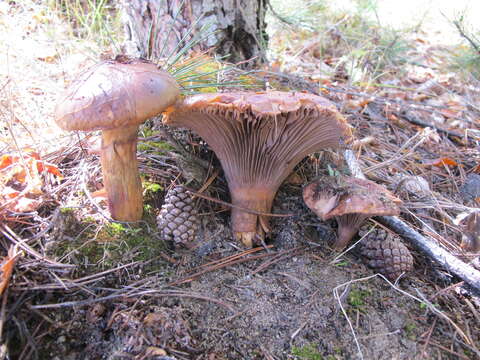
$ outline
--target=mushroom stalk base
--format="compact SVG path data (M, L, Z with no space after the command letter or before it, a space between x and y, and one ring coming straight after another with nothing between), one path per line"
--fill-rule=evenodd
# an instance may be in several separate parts
M339 225L337 233L337 238L333 246L336 250L340 251L344 249L351 241L359 230L359 227L354 227L342 225Z
M251 248L256 240L263 240L265 236L270 230L268 217L245 212L237 208L232 208L231 217L233 232L237 240L241 241L245 246ZM275 193L265 188L238 188L230 190L232 200L232 204L239 207L257 211L257 212L270 213L273 200Z
M143 201L141 180L138 171L138 166L136 152L138 125L112 130L103 130L102 135L101 164L102 166L104 186L107 194L110 212L113 219L121 221L137 221L141 219L143 211Z

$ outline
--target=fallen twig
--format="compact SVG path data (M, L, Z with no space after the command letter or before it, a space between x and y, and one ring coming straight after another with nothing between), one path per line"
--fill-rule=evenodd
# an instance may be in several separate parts
M42 261L53 267L61 267L70 268L75 267L75 265L59 263L48 258L39 253L28 245L25 240L21 239L14 233L12 229L5 224L0 224L0 233L2 234L13 243L14 243L17 248L24 250L24 251L40 261Z
M474 288L480 291L480 272L471 266L465 263L440 246L433 240L428 237L423 236L419 233L411 228L404 222L397 217L379 216L379 221L407 240L431 259L449 271L463 280ZM348 166L354 177L366 179L354 154L351 150L345 150L344 155Z
M466 34L466 32L461 23L462 22L458 20L454 20L453 23L457 29L461 37L468 41L468 42L475 51L480 55L480 47L478 43L470 36Z
M406 120L412 124L424 127L429 127L434 129L441 133L443 133L454 140L471 138L472 139L477 139L478 137L471 135L466 129L463 134L458 132L446 129L436 125L432 122L428 122L424 121L408 112L405 111L400 114L398 114L401 118Z
M235 313L235 309L231 305L217 299L200 294L191 292L172 290L160 290L153 289L127 294L123 293L110 295L98 298L92 299L59 303L35 305L30 306L31 309L47 309L76 306L83 306L114 299L123 298L137 297L145 295L167 297L184 297L197 299L212 302L222 306Z
M231 259L233 260L223 262L205 267L204 269L197 272L188 276L175 281L168 284L170 286L172 286L190 282L196 278L206 273L213 271L218 270L225 267L243 263L248 261L261 259L266 257L275 256L275 260L280 256L284 255L289 252L298 249L294 248L295 249L290 249L279 252L270 252L262 254L249 256L250 257L236 258ZM241 255L245 255L242 251Z

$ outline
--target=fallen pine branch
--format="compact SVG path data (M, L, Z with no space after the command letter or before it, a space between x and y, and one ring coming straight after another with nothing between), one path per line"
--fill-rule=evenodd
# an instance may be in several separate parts
M446 269L449 272L457 276L480 292L480 272L471 266L465 263L437 244L435 240L424 236L414 230L397 217L391 216L379 216L379 221L390 228L398 234L410 242L414 246L429 258ZM348 166L353 176L366 179L357 160L352 150L345 150L344 156Z
M436 125L432 122L427 122L422 120L416 116L414 116L411 112L405 111L396 115L400 117L415 125L423 127L429 127L434 129L441 133L446 135L453 140L464 139L472 139L474 140L478 138L470 133L465 129L464 133L462 133L446 129Z

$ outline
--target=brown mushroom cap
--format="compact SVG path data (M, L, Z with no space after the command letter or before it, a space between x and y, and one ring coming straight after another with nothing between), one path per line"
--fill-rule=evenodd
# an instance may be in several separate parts
M305 203L318 217L324 221L328 220L327 219L327 214L337 206L338 202L338 196L335 189L329 186L325 186L326 183L316 181L311 183L304 187L303 192L303 199Z
M375 183L369 180L343 176L327 177L320 178L306 186L303 191L305 204L320 217L324 220L335 218L338 224L338 233L337 240L334 246L338 249L344 248L358 231L363 222L368 218L374 216L390 216L399 214L402 201L396 197L389 191L382 186ZM326 198L328 199L325 194L330 194L330 202L326 202Z
M368 217L373 216L387 216L398 215L400 211L399 206L403 202L384 187L369 180L349 177L339 177L338 185L340 186L339 190L343 193L340 197L337 206L327 214L327 219L334 217L355 213L362 214Z
M138 171L136 152L138 126L148 118L157 115L174 103L179 95L179 87L173 77L166 72L158 69L156 65L141 59L132 59L121 55L114 60L102 62L83 72L66 90L64 95L59 99L55 111L55 120L60 127L66 130L81 130L85 131L102 130L102 147L100 152L104 184L107 194L110 212L113 219L123 221L136 221L141 218L143 210L143 201L141 180Z
M55 109L55 122L64 130L79 130L83 131L106 130L141 124L147 119L160 113L166 108L174 103L180 93L178 85L173 77L165 71L158 69L156 65L141 59L131 59L124 57L120 57L115 60L104 61L84 71L67 89L59 100Z
M269 212L277 189L299 161L310 153L326 148L337 148L344 142L350 140L350 130L345 120L337 110L334 104L319 96L304 93L273 92L242 92L196 95L188 98L168 111L164 120L166 124L191 129L202 137L214 151L222 164L229 186L233 204L258 211ZM249 242L242 233L247 237L261 233L261 229L268 232L268 218L232 209L232 228L235 233L239 233L245 244Z

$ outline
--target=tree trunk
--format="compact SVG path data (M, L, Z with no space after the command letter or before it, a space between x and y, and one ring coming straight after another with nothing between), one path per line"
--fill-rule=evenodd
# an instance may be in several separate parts
M184 44L190 40L195 35L199 36L200 27L209 25L213 34L202 40L195 50L203 51L213 47L216 54L227 55L227 60L233 63L253 59L257 62L265 59L264 51L267 41L265 18L266 0L189 0L183 1L183 6L179 11L182 1L178 0L122 0L126 40L130 48L126 51L132 53L131 47L133 43L133 53L143 57L157 59L165 58L174 53L179 43ZM192 31L190 26L199 20Z

